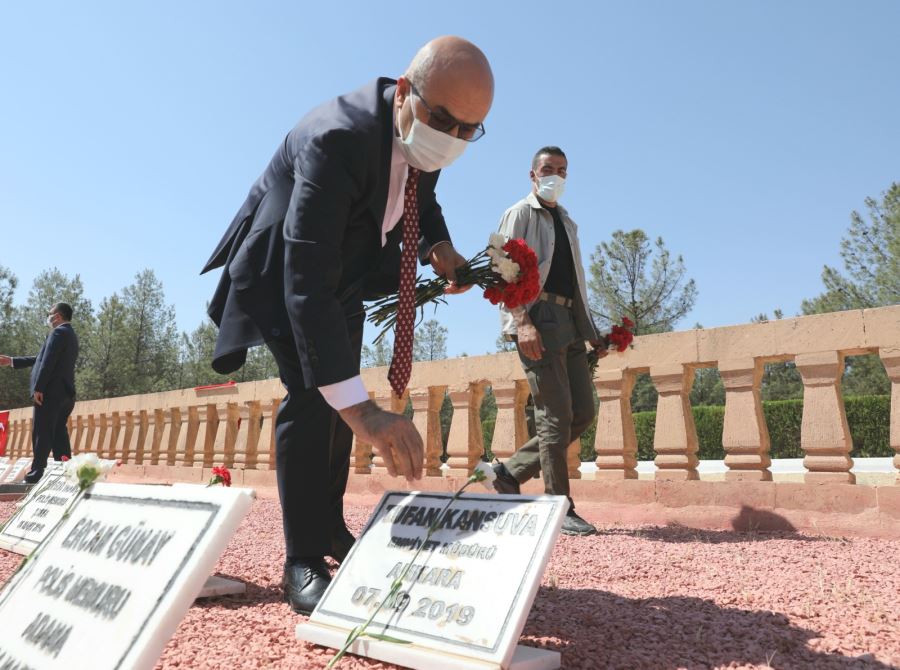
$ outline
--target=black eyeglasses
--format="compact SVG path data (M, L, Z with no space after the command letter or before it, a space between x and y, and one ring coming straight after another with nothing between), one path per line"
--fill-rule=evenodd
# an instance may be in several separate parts
M437 110L433 110L423 98L414 85L410 84L412 93L425 107L429 114L429 118L427 124L433 129L449 134L454 128L458 128L457 135L458 138L469 142L474 142L484 136L485 130L483 123L473 124L465 123L460 121L441 108Z

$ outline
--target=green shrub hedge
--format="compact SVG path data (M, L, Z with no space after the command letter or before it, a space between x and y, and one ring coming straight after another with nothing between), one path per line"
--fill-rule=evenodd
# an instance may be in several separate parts
M844 398L846 414L853 442L852 457L889 457L895 455L889 444L890 396L858 396ZM800 442L803 400L763 401L763 409L770 437L772 458L803 458ZM709 459L720 460L726 456L721 445L724 417L724 406L699 406L692 408L697 433L699 449L698 457L703 460ZM640 412L633 415L638 447L638 460L652 460L656 457L653 448L656 412ZM595 431L593 426L582 437L581 460L592 460L596 457L593 447Z

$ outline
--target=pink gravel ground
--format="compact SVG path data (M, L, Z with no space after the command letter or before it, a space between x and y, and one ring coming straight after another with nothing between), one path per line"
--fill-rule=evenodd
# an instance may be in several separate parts
M695 530L677 527L605 527L594 537L560 537L522 635L522 643L561 651L564 668L900 668L900 572L897 568L900 542L870 539L834 539L781 532L751 533ZM281 600L280 584L283 554L279 505L270 492L263 491L217 566L217 574L246 582L246 595L199 601L191 608L162 655L157 668L323 668L334 652L295 640L293 627L306 618L296 615ZM377 499L357 499L345 509L349 527L357 532L363 526ZM346 656L339 668L392 668L397 666ZM0 550L0 578L7 579L21 558ZM12 513L12 503L1 503L0 519ZM584 504L578 510L589 520L592 506Z

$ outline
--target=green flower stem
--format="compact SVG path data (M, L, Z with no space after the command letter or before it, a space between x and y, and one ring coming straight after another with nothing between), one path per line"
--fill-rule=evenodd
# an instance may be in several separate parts
M365 631L387 602L394 603L397 594L402 587L403 581L425 546L444 519L449 508L461 495L470 484L484 480L484 476L481 472L477 472L468 478L466 482L453 496L448 502L427 531L425 538L399 576L393 581L387 597L383 598L369 618L362 626L357 626L352 629L340 651L331 659L326 668L332 668L344 656L355 641L363 635L370 635ZM404 642L399 640L395 642Z

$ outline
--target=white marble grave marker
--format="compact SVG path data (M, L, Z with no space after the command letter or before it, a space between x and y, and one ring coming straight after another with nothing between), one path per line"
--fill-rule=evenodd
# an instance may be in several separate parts
M387 596L392 582L412 563L394 605L383 606L367 630L411 643L401 644L362 637L350 648L353 653L417 669L473 668L558 669L561 657L555 652L516 646L568 507L565 496L506 496L467 494L453 502L440 527L425 544L427 531L453 494L388 492L381 500L367 526L309 620L297 626L297 638L338 649L343 645L351 629L364 623Z
M49 535L60 521L78 491L78 486L68 481L64 475L64 463L51 461L40 480L31 489L26 497L17 504L18 508L0 532L0 548L21 554L28 554ZM30 463L30 459L26 459L26 466Z
M252 490L219 487L191 490L157 486L97 483L72 509L72 513L57 526L40 549L0 592L0 620L6 622L0 629L0 665L48 670L90 667L94 670L152 668L252 503Z
M16 483L21 481L26 475L32 460L31 458L20 458L10 464L3 474L2 479L0 479L0 483Z

